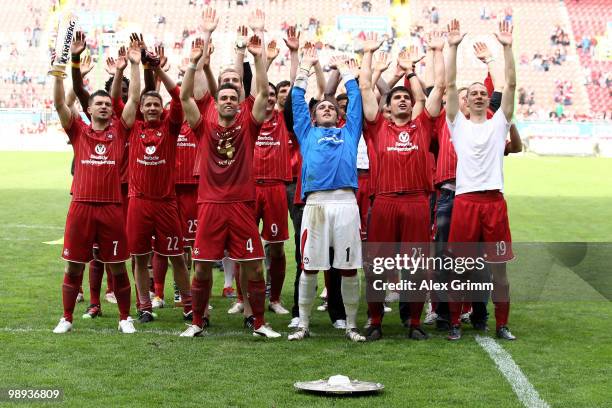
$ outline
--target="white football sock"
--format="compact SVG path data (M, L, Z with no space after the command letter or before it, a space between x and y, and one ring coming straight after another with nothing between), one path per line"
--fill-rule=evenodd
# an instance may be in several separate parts
M302 272L300 276L298 301L300 320L299 327L308 328L313 303L316 296L317 286L317 274L309 274Z
M222 258L222 263L224 270L224 287L232 287L233 285L235 268L236 264L236 261L232 260L227 257Z
M341 292L346 314L347 329L357 328L356 322L356 318L358 310L360 293L359 290L359 282L358 275L350 276L351 277L342 276L341 285Z

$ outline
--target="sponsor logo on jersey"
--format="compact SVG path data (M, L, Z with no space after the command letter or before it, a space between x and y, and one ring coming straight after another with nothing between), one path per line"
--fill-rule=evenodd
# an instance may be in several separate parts
M403 131L399 133L398 138L401 143L405 143L409 142L409 133L405 131Z
M106 146L103 144L97 144L94 149L96 154L99 155L104 155L106 152Z
M193 254L197 256L198 254L199 256L199 252L200 252L198 248L194 248L193 250Z
M148 146L145 148L145 152L149 155L151 155L155 153L156 152L156 148L153 144L152 146Z

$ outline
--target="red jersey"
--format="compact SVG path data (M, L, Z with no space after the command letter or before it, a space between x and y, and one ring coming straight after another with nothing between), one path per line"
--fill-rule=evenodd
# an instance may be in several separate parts
M436 170L434 180L434 184L437 185L447 181L454 180L456 177L457 157L451 140L450 133L446 120L446 113L444 109L436 119L434 128L437 138L439 147L436 164Z
M429 191L433 191L431 162L429 158L429 153L433 130L433 120L425 109L416 119L403 126L396 126L392 121L385 119L380 111L373 122L366 121L364 129L364 136L368 142L368 153L375 155L374 191L375 195L389 193Z
M198 180L194 175L194 168L196 160L197 146L197 140L192 130L187 122L183 122L177 141L176 148L176 154L175 167L176 171L175 176L175 184L198 184Z
M218 113L215 106L214 99L208 91L202 98L196 101L200 113L204 118L204 120L213 124L218 124ZM239 107L240 111L251 112L254 104L255 98L253 95L250 95L241 102Z
M300 154L299 147L290 137L288 141L290 158L292 178L294 181L298 177L301 172Z
M129 196L150 199L170 199L175 197L175 161L177 140L181 129L183 113L178 95L178 86L171 92L172 98L169 114L162 116L161 121L151 121L147 122L136 120L131 130L129 156Z
M275 111L271 119L264 122L261 127L255 145L253 163L253 175L256 180L270 180L288 182L292 181L292 171L290 154L289 149L289 136L282 113Z
M240 110L235 121L230 127L224 127L216 123L208 122L202 114L198 123L194 129L194 133L199 142L198 149L200 160L198 203L211 202L242 202L255 200L255 180L253 176L253 154L255 141L262 125L256 122L250 110Z
M73 201L121 203L120 171L127 135L119 119L113 118L105 129L100 131L93 130L91 126L86 125L80 117L74 117L69 127L65 129L74 151L75 159L75 170L71 190Z

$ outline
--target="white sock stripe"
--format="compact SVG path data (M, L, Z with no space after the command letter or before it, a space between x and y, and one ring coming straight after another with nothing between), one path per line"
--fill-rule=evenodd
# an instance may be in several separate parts
M509 353L502 348L495 340L489 337L484 337L476 335L475 339L480 346L487 352L489 356L495 363L498 369L504 376L523 405L528 408L549 408L548 403L541 399L538 392L529 381L520 368L514 361Z

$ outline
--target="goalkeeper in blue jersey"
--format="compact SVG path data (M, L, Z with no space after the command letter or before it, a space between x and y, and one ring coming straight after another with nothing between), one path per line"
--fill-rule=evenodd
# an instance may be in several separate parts
M347 325L346 338L356 342L365 341L365 337L358 333L356 322L359 299L359 281L356 270L362 266L359 211L355 196L357 185L357 170L356 163L358 144L362 129L362 103L358 85L345 60L341 58L334 58L330 64L337 66L344 80L349 101L346 112L346 124L338 128L339 109L335 100L323 99L314 105L311 116L305 98L309 71L318 60L316 49L311 47L305 49L292 92L293 127L303 160L301 192L305 205L301 228L302 261L304 272L300 276L298 301L300 322L297 330L287 338L291 341L302 340L309 336L309 323L313 302L316 295L317 271L331 269L329 247L334 249L333 267L342 272L341 291L345 308Z

